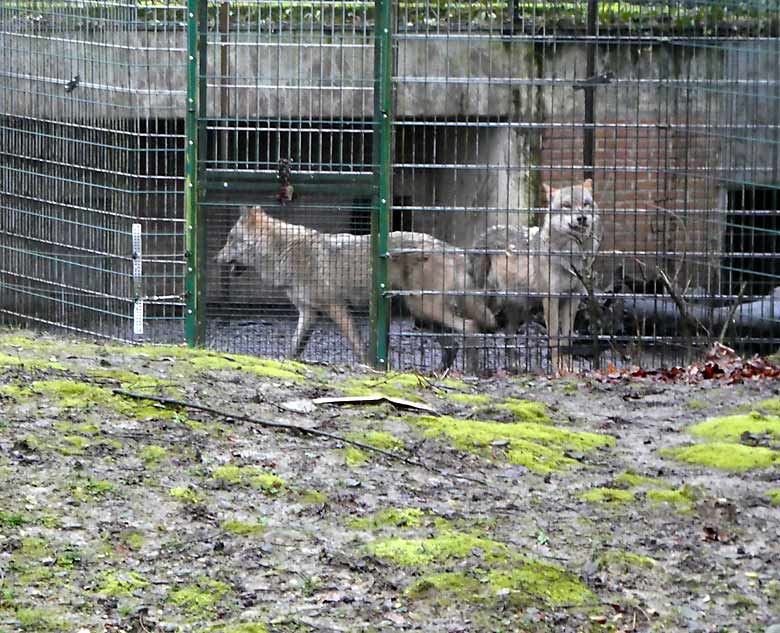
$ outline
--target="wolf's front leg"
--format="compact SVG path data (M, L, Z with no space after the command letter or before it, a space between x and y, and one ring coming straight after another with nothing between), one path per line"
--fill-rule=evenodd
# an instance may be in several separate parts
M343 305L331 305L324 308L328 315L343 333L350 345L354 353L356 359L360 362L365 362L365 352L352 318L347 307Z
M557 371L561 368L560 347L560 299L557 297L550 296L543 299L543 305L545 321L547 326L549 345L550 346L553 371Z
M573 342L575 316L580 303L580 298L561 298L559 301L559 308L560 338L561 344L571 349ZM570 372L573 368L573 355L569 352L562 355L561 359L563 364L562 368Z
M291 348L291 356L297 358L301 356L310 338L313 326L316 320L317 315L317 311L310 306L297 306L299 313L297 325Z

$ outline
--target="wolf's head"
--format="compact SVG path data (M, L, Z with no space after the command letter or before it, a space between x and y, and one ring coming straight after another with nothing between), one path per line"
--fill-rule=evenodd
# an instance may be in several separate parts
M230 272L234 274L239 275L250 267L255 267L261 254L258 249L258 237L264 232L263 227L271 219L261 207L252 207L244 210L228 234L226 241L216 257L216 262L221 265L230 267Z
M573 238L578 241L596 236L599 228L598 223L599 219L597 206L593 198L592 179L587 179L582 184L557 189L547 185L543 185L549 202L549 215L545 222L551 234L565 235Z

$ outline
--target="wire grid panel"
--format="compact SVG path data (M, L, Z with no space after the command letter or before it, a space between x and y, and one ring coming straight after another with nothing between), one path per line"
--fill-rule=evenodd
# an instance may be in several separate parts
M9 323L60 327L123 340L143 338L157 321L181 323L182 171L178 166L183 148L182 102L177 99L181 86L163 85L175 66L183 67L183 6L158 6L152 2L58 1L39 0L34 2L4 2L0 7L0 76L0 144L3 156L0 166L0 316Z
M654 365L681 362L720 339L750 352L778 348L778 188L780 182L777 146L780 117L777 55L780 51L775 22L779 3L590 2L586 3L509 2L486 5L423 2L398 5L394 30L395 106L394 225L428 233L469 253L472 294L481 294L497 321L494 330L482 324L479 368L551 369L552 364L583 368L605 363ZM391 361L401 362L406 344L421 333L404 328L391 336Z
M206 24L205 110L201 114L201 177L206 183L202 202L207 226L206 343L212 347L282 357L294 354L310 360L341 362L365 358L371 281L371 249L370 230L374 190L373 140L374 124L374 63L373 2L282 3L261 0L253 2L208 2Z

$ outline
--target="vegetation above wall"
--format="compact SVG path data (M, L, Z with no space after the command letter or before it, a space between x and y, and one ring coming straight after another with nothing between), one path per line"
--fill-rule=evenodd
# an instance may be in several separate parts
M659 2L645 0L637 2L598 2L598 31L619 34L700 36L776 36L780 30L780 2L773 0L726 1L686 0ZM554 1L530 0L491 1L403 0L396 3L396 31L483 31L532 35L561 33L572 34L584 33L587 25L588 3L583 0ZM0 10L0 21L46 29L111 30L132 28L169 30L185 28L187 4L184 0L136 0L108 1L86 0L81 2L28 0L15 2L11 7ZM267 0L218 2L208 0L209 26L215 30L228 21L232 30L264 30L275 32L290 30L309 30L318 33L334 30L362 32L374 26L374 1L361 1Z

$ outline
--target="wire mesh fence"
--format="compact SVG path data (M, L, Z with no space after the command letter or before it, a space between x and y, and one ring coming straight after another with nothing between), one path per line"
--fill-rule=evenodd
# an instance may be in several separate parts
M150 329L181 339L183 226L182 171L184 142L182 86L171 80L178 70L184 73L184 7L148 2L11 0L0 5L0 184L0 318L7 322L57 327L128 341L149 338Z
M681 362L719 340L749 352L778 348L778 236L780 88L779 0L744 2L568 2L290 1L88 2L18 1L0 7L3 66L0 99L2 147L0 311L7 319L53 324L131 340L179 340L189 307L192 339L220 349L332 362L371 361L404 369L454 365L471 371Z
M777 230L778 140L777 2L734 3L656 2L605 3L592 1L580 3L409 4L396 13L395 212L410 225L470 250L476 293L483 289L498 320L498 332L485 332L481 367L530 370L560 365L586 367L602 364L681 362L720 339L747 351L773 351L777 345ZM403 330L392 337L398 342L417 333Z
M342 361L365 358L371 290L371 224L374 205L374 55L373 2L282 3L278 2L209 2L201 6L200 24L205 60L200 77L205 92L199 113L202 195L200 202L207 229L206 248L207 267L205 343L222 348L280 356L292 351L308 359ZM261 203L264 210L241 210Z

